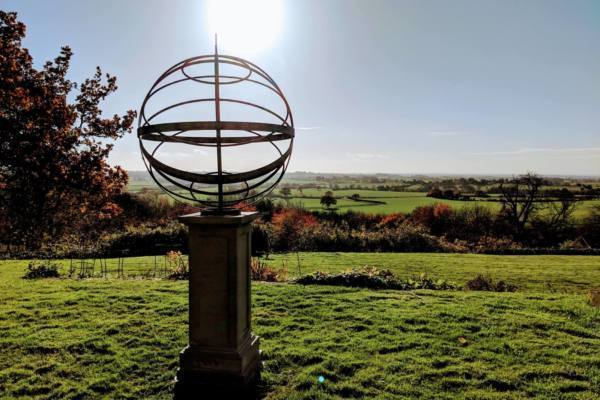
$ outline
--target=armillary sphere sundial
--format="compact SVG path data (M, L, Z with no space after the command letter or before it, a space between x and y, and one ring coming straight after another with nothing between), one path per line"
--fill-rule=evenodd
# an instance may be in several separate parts
M179 368L176 375L175 394L177 398L250 398L259 379L261 362L258 337L251 332L250 271L251 224L258 216L258 212L240 212L235 206L241 203L253 203L273 190L284 174L290 159L294 137L294 125L290 107L281 89L264 70L247 60L217 53L216 38L214 54L190 58L176 64L163 73L152 86L141 105L138 132L142 156L148 171L159 187L172 196L204 206L202 212L178 217L189 229L189 344L180 354ZM270 158L264 158L265 150ZM254 162L257 166L247 167Z
M295 132L291 109L282 91L276 83L263 69L248 61L237 57L218 54L215 38L215 54L195 57L184 60L171 67L158 78L144 99L139 113L138 132L140 147L147 170L158 185L166 192L175 198L194 202L206 207L204 214L239 214L233 207L241 202L253 203L271 192L283 177L290 159ZM225 149L256 144L269 144L275 157L257 168L243 171L231 171L224 168ZM160 159L161 150L167 144L184 145L183 153L194 155L201 149L215 152L214 169L205 171L189 171L174 166ZM189 88L193 97L165 105L164 100L149 113L148 109L154 99L179 85L190 82L203 87ZM257 88L275 96L260 96L271 102L267 105L246 99L223 96L222 90L241 85L252 86L250 93L255 93ZM179 110L198 104L209 105L214 109L211 120L173 121ZM227 120L222 117L223 108L233 104L243 116L249 114L260 121ZM209 96L196 97L206 86L211 89ZM282 111L275 110L270 105L278 101Z

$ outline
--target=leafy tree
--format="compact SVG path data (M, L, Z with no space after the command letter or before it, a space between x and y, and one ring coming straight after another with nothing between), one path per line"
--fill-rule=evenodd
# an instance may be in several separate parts
M285 197L290 197L291 195L291 188L287 187L283 187L280 189L280 193Z
M591 211L588 217L584 220L579 229L582 237L593 247L596 248L600 247L600 206L594 206Z
M262 214L262 218L266 221L270 221L273 215L276 210L276 206L271 199L267 198L263 198L254 204L256 210Z
M113 146L105 141L117 139L130 132L136 113L130 110L123 115L103 118L99 103L117 90L116 77L103 74L98 66L93 77L78 85L66 78L72 55L71 48L64 46L54 61L47 61L41 69L34 68L30 54L22 45L26 30L25 25L17 20L16 13L0 11L0 216L5 222L5 232L10 232L9 241L23 243L33 248L39 247L47 239L55 239L70 231L79 234L87 228L91 232L93 227L119 213L119 207L111 200L120 193L127 182L127 174L122 168L109 166L106 160Z
M328 209L333 205L337 204L337 200L333 195L332 191L328 191L321 197L320 202L320 204L324 206Z
M457 198L455 191L451 189L446 189L448 190L444 190L442 198L449 199L454 199L456 196Z
M439 198L443 198L443 193L442 191L438 186L434 187L428 192L426 196L428 197Z
M556 197L556 201L551 201L549 204L549 223L553 226L565 225L568 224L571 217L579 204L579 199L572 192L565 188L561 188L558 192Z

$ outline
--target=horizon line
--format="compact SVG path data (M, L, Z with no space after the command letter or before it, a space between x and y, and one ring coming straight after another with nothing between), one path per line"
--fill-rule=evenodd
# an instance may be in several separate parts
M378 175L397 176L419 176L436 177L440 176L449 177L511 177L525 174L530 171L515 173L455 173L417 172L328 172L318 171L320 172L299 170L297 171L287 171L284 176L292 174L334 175L345 175L374 176ZM597 173L593 174L557 174L535 173L541 177L556 178L589 178L600 179L600 174ZM148 170L138 169L126 169L127 172L139 172L148 173Z

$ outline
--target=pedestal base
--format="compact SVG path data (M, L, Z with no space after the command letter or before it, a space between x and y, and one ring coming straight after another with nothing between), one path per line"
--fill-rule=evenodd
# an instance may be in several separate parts
M260 396L256 384L248 386L226 385L218 385L205 383L194 381L190 382L176 381L174 395L174 400L219 400L223 399L242 400L257 400ZM256 380L260 379L257 376Z
M219 399L256 399L258 395L257 386L260 379L260 372L262 365L260 359L259 340L257 336L252 335L246 345L238 351L223 350L185 347L180 354L180 367L176 373L174 398L178 400Z

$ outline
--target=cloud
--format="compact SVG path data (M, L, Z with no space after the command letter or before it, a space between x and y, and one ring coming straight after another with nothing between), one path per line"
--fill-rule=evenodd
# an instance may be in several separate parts
M314 130L319 130L323 128L320 126L308 126L306 127L295 127L295 130L309 131Z
M160 158L173 158L177 159L182 158L187 158L192 157L192 154L184 152L161 152L159 153L157 152L156 156Z
M600 147L584 147L580 148L524 148L508 151L479 152L470 154L474 155L495 156L506 156L521 155L536 154L559 155L585 155L600 156Z
M464 136L471 135L471 133L470 132L460 131L433 131L426 133L430 136L435 137L445 137Z
M346 156L354 160L358 160L362 161L367 160L373 160L378 159L383 160L387 160L391 158L390 156L385 154L367 153L346 153Z

